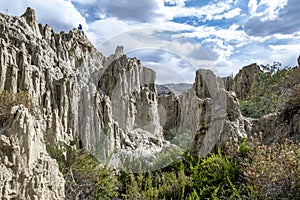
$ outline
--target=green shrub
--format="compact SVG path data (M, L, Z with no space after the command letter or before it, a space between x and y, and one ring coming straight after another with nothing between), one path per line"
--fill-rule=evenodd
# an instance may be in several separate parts
M183 171L170 171L166 172L158 171L150 172L138 174L134 174L130 173L125 175L123 173L122 181L124 186L123 197L124 198L129 200L134 199L146 200L159 199L182 199L184 196L186 186L187 187L191 187L192 182L184 173Z
M227 199L233 196L240 197L237 187L239 187L238 183L239 179L240 167L237 161L229 156L221 154L220 149L218 153L214 153L209 156L202 159L199 164L193 167L193 172L192 177L194 185L193 186L198 192L200 198L208 199Z
M124 187L122 192L125 199L206 199L256 199L255 193L251 187L241 177L243 172L238 160L233 157L221 153L221 151L212 154L204 158L197 158L193 156L187 151L182 156L182 161L174 163L173 164L158 171L139 174L131 174L123 173L120 179ZM242 149L246 152L244 146Z
M115 172L108 169L104 166L99 163L97 159L94 158L91 154L86 151L81 151L77 156L75 161L71 167L72 172L79 186L80 190L85 189L79 184L84 183L84 185L89 186L90 192L93 198L92 199L107 200L112 198L118 196L118 191L119 183L115 174Z
M218 151L203 158L194 157L189 151L184 152L179 160L166 167L156 171L140 173L138 174L123 172L116 172L107 168L99 163L91 154L83 150L77 151L72 148L66 147L66 143L58 143L59 146L52 145L51 155L56 159L63 164L65 171L64 175L66 178L68 191L72 189L73 193L81 199L111 199L114 197L131 200L174 199L186 200L197 199L246 199L250 200L261 199L295 199L300 198L300 145L287 140L281 144L277 144L270 146L262 145L260 136L256 139L248 140L245 138L239 142L235 142L231 141L226 147L224 152ZM75 152L73 161L66 161L62 155L68 151Z
M91 199L108 200L119 195L118 191L119 183L116 175L114 171L108 169L100 163L98 161L94 156L87 151L83 150L78 150L73 146L76 144L76 140L74 141L70 141L70 144L60 141L56 141L55 135L52 131L48 130L44 136L46 145L46 149L50 156L52 158L56 160L59 166L60 171L62 172L66 180L67 180L66 187L67 196L80 197L80 199Z

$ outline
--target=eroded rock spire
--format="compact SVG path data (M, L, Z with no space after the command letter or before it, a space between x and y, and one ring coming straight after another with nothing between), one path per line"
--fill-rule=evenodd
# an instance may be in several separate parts
M36 23L35 11L32 8L28 7L27 8L25 12L25 13L20 17L25 18L26 21L28 25L32 27L32 28L35 27Z

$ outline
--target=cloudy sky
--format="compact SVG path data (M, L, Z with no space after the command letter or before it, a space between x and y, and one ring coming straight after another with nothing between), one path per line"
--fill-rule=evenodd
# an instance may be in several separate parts
M85 32L96 47L107 56L112 53L117 45L124 45L126 54L141 59L143 64L157 70L158 83L169 82L193 82L195 68L210 68L219 75L223 76L237 73L240 68L251 63L266 64L276 61L280 62L285 66L295 66L297 58L300 53L300 4L297 0L196 0L56 0L0 0L0 12L12 15L21 15L28 6L35 8L38 21L43 24L49 24L58 34L62 29L66 32L82 23Z

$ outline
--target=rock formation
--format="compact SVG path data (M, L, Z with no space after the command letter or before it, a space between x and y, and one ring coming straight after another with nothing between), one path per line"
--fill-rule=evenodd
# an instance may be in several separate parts
M104 136L98 140L96 144L103 144L103 138L109 142L101 146L102 150L106 152L101 159L111 158L110 165L119 165L125 161L136 159L141 156L145 161L153 152L161 150L163 143L162 127L160 126L157 105L157 101L155 83L155 72L142 66L139 60L129 58L124 54L120 58L116 59L105 69L100 78L98 84L98 90L96 94L96 112L98 121L96 126L100 126L99 132L95 134ZM85 146L93 144L90 137L84 141ZM102 129L107 126L109 131L104 135ZM129 166L122 166L123 169ZM140 169L130 169L135 171Z
M147 157L154 152L161 151L163 143L162 128L159 123L159 117L157 108L155 82L155 72L142 66L139 60L129 58L124 55L122 46L117 48L115 54L106 58L95 49L82 31L74 29L67 33L56 34L48 25L36 24L34 10L28 8L21 17L13 17L0 14L0 90L7 90L14 94L24 90L29 96L33 105L31 118L23 117L28 121L30 128L21 128L16 132L10 131L18 128L2 127L1 137L4 141L1 150L1 159L8 161L12 164L0 166L8 174L0 178L0 187L3 192L0 195L20 195L16 198L23 199L33 198L41 192L46 195L43 199L61 199L65 196L62 177L54 160L49 157L42 142L43 134L50 133L54 140L68 143L79 137L78 145L91 151L103 162L111 161L111 166L119 166L121 162L132 159L141 156ZM20 149L28 149L25 151L8 151L2 149L11 143ZM12 157L24 157L22 164L16 165ZM26 178L19 180L21 176L12 174L22 174L23 167L26 172ZM13 142L5 143L22 134L22 138ZM25 153L38 149L39 155ZM34 127L38 127L38 133L33 132ZM12 127L18 121L11 121ZM13 170L10 170L10 165L15 166ZM47 190L47 183L52 185ZM26 192L24 188L18 185L26 186ZM58 181L53 184L52 179ZM25 163L38 163L33 165ZM28 143L25 142L28 135ZM39 167L43 164L47 167ZM32 189L30 194L26 193ZM27 146L29 141L31 146Z
M299 110L299 106L300 101L297 97L300 90L298 89L300 82L300 72L299 67L291 68L287 75L281 80L280 84L271 89L277 91L279 95L284 98L284 102L281 106L278 112L269 114L264 116L259 119L255 119L249 118L244 117L245 127L248 136L260 133L262 137L264 143L269 144L282 141L285 138L289 138L298 141L300 140ZM260 83L260 79L263 72L257 64L252 64L242 68L239 72L235 77L229 77L221 78L224 82L226 90L235 92L237 94L237 98L241 100L246 100L253 92L255 88ZM288 101L292 98L291 102ZM293 93L294 97L291 96Z
M167 120L163 122L165 133L165 135L169 135L171 130L173 129L177 130L178 134L187 134L184 142L190 142L192 152L197 155L204 156L213 150L214 147L223 145L228 141L230 137L237 138L241 138L246 136L243 118L240 112L237 100L234 93L229 92L224 89L223 83L212 71L206 70L197 70L196 75L195 82L192 89L176 97L172 95L165 95L159 96L159 105L167 112L165 113L160 112L161 118Z
M245 99L254 92L255 86L258 82L260 77L259 75L263 72L257 64L252 64L242 68L239 72L235 77L226 77L222 79L224 83L226 90L230 91L234 91L236 94L238 99L243 100Z
M195 155L204 156L211 152L215 147L224 145L230 137L235 138L244 137L248 133L259 131L269 122L279 133L291 128L284 125L286 119L276 115L267 116L259 121L245 118L241 115L237 98L243 99L250 95L261 71L255 64L243 68L235 78L218 79L210 70L197 70L194 86L181 94L167 92L158 97L155 85L155 72L143 66L139 60L130 58L123 54L123 47L117 47L116 52L107 58L97 51L81 30L74 29L67 33L56 34L48 25L44 26L36 22L34 10L28 8L21 17L11 17L0 13L0 89L15 93L26 91L33 103L30 111L22 106L13 107L10 119L0 126L0 199L64 199L64 180L56 162L50 158L45 148L44 134L48 133L53 140L68 143L77 139L77 148L85 148L94 154L96 158L112 167L137 172L157 169L169 163L160 163L159 154L188 145ZM299 115L297 111L289 121L294 132L299 132Z
M11 116L6 127L2 128L0 134L0 195L1 199L64 199L64 179L55 160L51 159L46 150L44 140L44 134L42 124L31 115L28 111L28 109L21 106L17 106L12 109Z
M217 81L208 86L217 91L210 91L206 88L206 92L202 94L197 83L202 81L202 75L197 75L196 81L193 92L187 92L177 100L171 98L170 107L175 102L174 108L161 107L167 115L172 117L159 118L155 83L155 73L151 70L143 67L139 60L131 59L124 55L122 46L117 48L115 54L106 58L93 47L82 31L74 29L67 33L56 34L48 25L43 26L35 21L34 11L29 8L20 18L1 15L1 66L0 89L16 93L21 90L28 93L33 102L34 114L43 120L39 121L46 132L50 130L57 141L71 141L79 137L83 147L95 153L99 158L106 162L110 161L113 166L117 165L128 159L127 153L132 160L136 154L146 156L155 152L161 151L164 146L168 144L163 137L163 129L159 122L163 120L167 123L162 126L175 126L177 130L190 131L192 139L194 133L207 129L211 121L217 120L211 114L219 113L217 106L210 106L226 100L226 92L219 89ZM223 127L218 127L218 134L213 144L205 142L198 142L194 148L196 152L203 143L208 146L200 155L208 153L220 138L220 131ZM191 126L199 119L201 123L196 127ZM219 95L223 98L216 100L215 93Z

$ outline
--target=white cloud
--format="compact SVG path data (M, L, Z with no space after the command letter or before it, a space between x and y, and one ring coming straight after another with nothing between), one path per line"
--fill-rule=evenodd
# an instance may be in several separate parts
M165 13L165 15L168 19L172 19L178 17L197 17L197 18L202 20L203 21L209 21L213 20L216 15L223 15L225 11L229 11L232 7L232 2L226 2L222 1L216 3L205 5L201 7L182 7L178 6L166 7L162 8L162 13ZM228 16L229 18L232 13L230 13L226 15ZM234 12L237 12L239 10L234 9Z
M297 65L297 59L299 55L299 50L300 40L296 40L294 41L290 41L291 44L277 45L264 45L264 43L256 43L254 42L250 45L245 46L238 51L233 54L230 58L230 62L234 64L233 67L233 74L236 74L241 67L253 63L261 64L265 65L267 64L271 64L275 61L280 62L285 66L292 66L292 67Z
M72 0L70 1L75 2L81 4L93 4L97 2L97 0Z
M143 29L149 30L152 29L158 30L160 29L166 31L173 31L174 33L177 31L184 31L193 30L194 28L193 26L167 21L156 21L156 23L144 23L128 21L122 21L115 18L107 18L107 19L95 21L89 24L89 31L86 32L89 37L93 42L97 46L106 41L119 35L123 35L120 37L127 37L127 33L131 31L136 32ZM130 42L134 40L131 36ZM112 49L111 53L115 50ZM145 37L141 35L140 37ZM127 44L130 46L132 44Z
M278 0L274 1L268 0L261 0L259 4L258 3L258 7L266 7L266 9L260 13L263 16L262 21L272 20L276 19L278 15L280 10L283 9L288 2L288 0Z
M179 34L181 36L193 38L204 39L211 38L215 38L220 39L225 42L233 46L234 47L241 47L248 44L250 41L250 37L242 30L236 30L240 27L236 24L232 24L229 29L221 29L216 27L212 27L200 26L187 33L183 33Z
M248 7L250 15L255 15L256 13L257 8L258 4L257 5L257 0L249 0Z
M98 2L95 6L99 13L97 14L103 18L117 18L122 21L132 21L145 23L147 22L151 22L157 18L158 18L164 15L165 14L161 13L161 9L164 5L164 2L160 0L142 0L144 1L136 0L124 0L120 1L102 0L98 0Z
M278 45L269 45L270 49L270 55L269 60L274 61L278 61L290 66L296 66L297 56L299 56L299 49L300 41L298 44L294 44Z
M193 67L189 62L179 55L175 55L172 53L167 51L159 50L146 50L149 54L146 56L151 59L147 59L142 61L142 62L144 66L151 68L156 71L156 78L158 84L171 83L182 83L186 82L189 83L193 83L194 81L196 68ZM142 56L139 56L141 54L138 52L134 55L138 55L138 56L143 58L146 55ZM141 50L142 52L145 50Z
M227 60L227 59L232 53L234 49L233 47L227 44L225 44L223 40L219 39L214 39L208 38L201 42L201 45L208 53L213 59L215 61L222 61Z
M227 19L233 18L240 15L241 11L241 9L240 8L236 8L231 10L226 13L224 13L224 18Z
M237 30L240 26L234 23L235 24L232 24L229 28L229 30L233 31Z
M257 5L263 10L248 19L244 25L244 29L247 34L253 36L258 36L262 37L267 36L278 34L294 34L300 32L300 21L298 20L299 16L300 5L298 0L287 0L271 1L263 0Z
M248 4L249 18L243 26L247 11L241 10L240 0L232 0L211 1L203 6L186 7L185 4L190 0L147 0L143 1L137 0L112 1L108 0L50 0L46 1L34 0L27 1L11 0L0 0L0 11L5 13L8 8L8 14L15 15L22 15L28 5L34 8L39 22L51 25L57 32L63 30L67 31L81 23L90 39L105 56L113 53L117 45L124 45L126 53L137 49L154 48L171 52L171 54L163 54L165 59L159 58L159 62L147 61L146 64L151 64L167 76L167 70L161 66L173 65L175 73L188 74L193 70L181 66L184 58L197 67L212 68L220 74L229 74L242 66L255 61L266 63L277 61L289 64L296 61L293 55L299 53L297 48L300 40L300 23L298 19L300 7L298 0L280 0L276 1L266 0L250 0ZM197 25L205 23L207 25L194 26L182 23L177 23L169 20L181 17L192 17L197 20ZM265 45L275 42L289 41L291 45ZM104 40L110 42L110 49L102 49ZM182 38L196 38L198 41L183 41ZM225 18L224 25L230 28L220 28L217 23L221 24ZM170 56L172 53L179 55L182 59ZM164 6L165 2L174 6ZM100 17L101 20L94 19L94 16ZM87 24L84 17L91 21ZM214 19L214 26L209 24ZM71 4L76 2L76 8ZM234 24L225 24L230 22Z
M216 15L212 17L211 18L215 20L222 20L223 18L228 19L230 19L240 15L241 11L241 9L240 8L237 8L233 9L227 12L220 15Z

